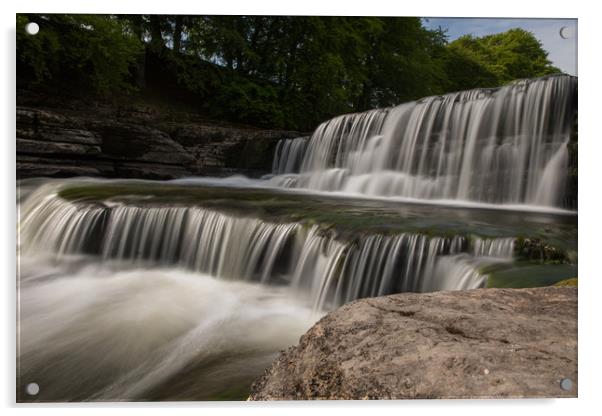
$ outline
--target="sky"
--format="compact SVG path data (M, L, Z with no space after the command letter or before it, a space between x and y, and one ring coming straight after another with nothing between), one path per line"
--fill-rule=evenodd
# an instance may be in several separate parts
M424 25L431 30L440 27L447 30L448 40L452 41L463 35L470 34L477 36L481 36L503 32L512 28L520 28L532 32L542 44L544 49L549 53L548 57L554 66L571 75L577 75L577 19L548 19L526 18L522 19L512 18L438 18L424 18ZM564 27L568 28L563 31L567 40L560 36L560 29Z

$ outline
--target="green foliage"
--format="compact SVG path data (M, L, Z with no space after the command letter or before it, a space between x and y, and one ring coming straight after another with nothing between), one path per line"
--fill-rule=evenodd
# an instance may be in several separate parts
M470 35L463 36L448 45L450 50L462 55L466 58L485 68L487 72L494 75L497 83L504 84L517 79L542 76L561 72L558 68L553 67L547 56L547 52L543 49L541 44L532 33L516 28L502 33L476 38Z
M193 56L176 54L171 54L168 62L173 69L173 75L177 83L181 85L188 90L201 96L206 96L222 84L224 76L223 71L208 63Z
M262 126L311 130L320 122L334 115L393 105L425 96L478 87L495 87L519 78L535 77L558 72L550 63L540 43L531 33L518 29L480 38L465 36L448 44L444 31L425 29L420 18L401 17L234 16L106 15L17 15L17 72L22 84L36 86L43 85L76 92L91 91L107 96L125 94L138 86L158 92L160 96L182 101L186 98L208 116ZM23 28L30 19L41 25L40 33L35 36L25 35Z
M29 76L31 83L35 85L52 85L60 87L68 86L73 87L79 86L86 87L97 93L103 94L132 89L130 69L136 62L142 50L140 42L123 22L111 16L95 15L17 15L17 55L19 75ZM40 27L40 32L34 36L26 34L24 28L29 21L35 21Z
M440 57L440 61L445 75L442 82L444 84L447 91L457 91L475 88L479 88L494 87L500 84L495 74L484 65L473 57L469 52L461 48L456 47L451 44Z
M379 18L380 27L369 34L370 48L366 56L366 82L360 107L366 108L387 106L429 95L442 92L438 85L438 74L437 62L432 58L435 51L442 46L443 39L435 34L424 29L419 19L411 18ZM377 27L376 21L373 27Z
M284 115L277 101L278 98L276 89L273 86L260 84L246 78L237 77L233 77L231 81L222 85L216 98L216 106L214 114L217 116L231 119L236 118L244 122L252 124L279 127L283 125Z

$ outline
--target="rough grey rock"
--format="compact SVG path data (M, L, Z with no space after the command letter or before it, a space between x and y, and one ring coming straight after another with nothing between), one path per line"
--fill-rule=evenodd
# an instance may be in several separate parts
M113 113L106 109L66 110L17 106L17 176L21 178L37 176L52 176L59 177L84 175L88 176L127 177L158 179L167 179L190 175L206 175L225 176L238 173L257 176L269 173L274 150L279 139L299 136L297 132L214 125L185 118L180 121L166 120L152 109L144 108L119 109Z
M16 147L18 153L23 153L51 154L56 155L97 155L101 153L100 147L70 142L43 141L17 138Z
M75 143L85 145L97 145L101 144L101 139L90 131L86 130L83 124L76 119L62 116L52 112L38 109L23 107L17 107L17 137L30 140L56 142Z
M252 386L250 400L337 399L480 398L563 397L577 397L577 288L547 287L524 289L489 289L421 294L411 293L359 300L346 305L327 315L302 336L298 345L285 351ZM572 379L572 390L561 390L560 383L564 378Z

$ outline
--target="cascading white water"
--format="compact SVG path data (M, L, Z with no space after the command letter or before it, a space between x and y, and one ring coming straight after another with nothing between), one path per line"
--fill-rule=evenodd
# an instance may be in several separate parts
M490 257L510 260L513 256L515 245L515 238L507 238L485 239L475 238L473 243L472 254L477 257Z
M44 400L162 400L186 399L209 400L217 398L225 392L240 400L253 379L275 359L279 350L295 343L299 337L317 318L309 309L282 288L219 280L203 274L174 269L129 268L121 263L108 262L100 265L87 260L84 267L73 267L65 262L54 268L38 256L37 261L21 269L26 276L20 287L20 309L18 331L18 363L19 379L21 383L36 382L40 387L40 398Z
M371 232L341 236L335 230L294 222L272 222L253 217L189 205L151 205L131 195L128 203L106 200L102 202L68 202L58 195L68 181L56 181L28 190L21 200L19 228L19 386L34 381L43 387L39 397L44 400L137 400L191 398L243 397L253 379L272 361L279 350L291 344L325 311L357 298L401 292L477 288L487 280L477 269L485 257L507 252L512 243L506 239L483 240L462 236L442 237L413 233L392 234Z
M187 400L244 399L252 382L274 359L280 350L295 343L299 337L321 315L287 287L226 279L243 277L246 272L241 265L254 264L271 278L270 257L258 258L256 251L279 252L279 238L285 239L288 225L262 224L259 220L232 217L215 212L173 207L141 208L110 203L68 203L56 195L63 182L24 186L25 193L20 200L18 262L19 319L18 324L17 380L19 400L69 401L76 400ZM23 389L30 381L40 385L40 393L34 397L27 395ZM247 230L258 232L243 240L236 234Z
M520 204L551 207L563 207L566 185L568 154L567 145L576 108L577 78L568 76L550 76L545 78L520 81L498 89L479 89L432 97L390 108L340 116L321 124L315 131L304 151L277 152L278 168L273 171L279 175L270 180L273 185L294 188L305 188L323 191L337 191L362 195L445 200L456 200L498 204ZM295 174L290 174L290 167L298 165L301 153L304 158ZM282 142L279 147L292 147L292 143Z
M471 249L467 252L453 253L447 256L442 256L438 258L436 263L424 280L422 288L426 291L439 290L448 290L467 289L484 284L488 277L478 270L484 266L496 263L511 262L514 256L515 242L515 238L506 238L484 239L473 236Z
M454 281L453 275L432 280L430 276L441 257L464 253L472 257L511 257L513 239L482 240L474 237L472 250L465 236L441 237L407 233L387 235L375 233L362 234L351 239L342 238L332 231L322 231L318 225L305 226L301 224L269 222L258 218L240 216L193 206L153 206L134 204L71 203L60 198L52 188L41 187L24 205L20 224L21 254L59 256L81 254L97 255L103 261L118 260L141 266L151 264L183 268L224 279L245 280L273 284L287 284L306 293L316 309L330 308L361 297L385 295L398 292L474 288L483 285L483 276L476 274L474 279Z
M298 171L301 165L305 152L309 138L310 137L298 137L300 138L288 139L281 139L277 144L273 161L272 173L277 174L292 173Z

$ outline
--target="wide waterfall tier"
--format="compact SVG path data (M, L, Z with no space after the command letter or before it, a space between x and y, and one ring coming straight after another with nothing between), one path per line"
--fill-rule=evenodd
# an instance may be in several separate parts
M575 207L575 201L567 201L568 147L576 112L577 78L563 75L521 81L496 89L478 89L431 97L396 107L340 116L321 124L307 143L303 138L279 142L274 161L274 174L280 174L271 180L278 186L350 193L375 196L464 201L497 204L520 204L551 207Z
M119 261L142 267L179 267L224 279L256 281L265 284L286 285L306 294L316 308L330 308L358 298L410 291L419 292L449 289L468 289L484 286L487 276L478 271L483 264L512 260L514 248L514 238L483 239L467 235L430 235L412 232L381 233L367 232L343 236L334 229L305 223L266 221L258 217L236 215L226 210L220 211L197 206L159 206L133 202L129 204L110 202L69 202L44 187L32 195L23 206L19 230L21 255L27 257L48 255L62 262L76 254L92 256L103 262Z

